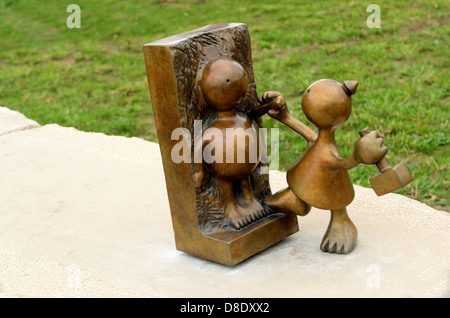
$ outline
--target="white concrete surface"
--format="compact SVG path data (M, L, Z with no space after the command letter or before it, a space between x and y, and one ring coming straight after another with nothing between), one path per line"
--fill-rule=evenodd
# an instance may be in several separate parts
M19 112L11 110L5 107L0 107L0 136L6 134L27 129L35 128L41 126L36 122L29 119Z
M0 112L0 125L9 122L9 133L0 135L0 297L450 297L450 215L394 193L378 198L371 189L356 186L356 198L349 208L349 213L359 231L357 248L349 256L321 253L319 246L328 223L329 212L313 209L309 215L299 219L300 231L285 240L232 268L193 257L175 249L169 209L158 145L139 139L80 132L74 129L51 125L26 129L22 118L12 125L11 115L4 108ZM273 192L286 186L285 173L273 171L270 177Z

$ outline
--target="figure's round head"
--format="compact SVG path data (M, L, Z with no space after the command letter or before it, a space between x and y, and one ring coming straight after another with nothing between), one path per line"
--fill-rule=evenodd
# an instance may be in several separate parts
M230 110L236 107L246 94L248 85L248 80L246 72L242 66L236 61L230 58L224 58L226 57L213 60L206 66L203 72L201 82L201 87L204 98L209 105L219 111Z
M302 99L302 108L306 116L314 125L320 129L329 129L336 128L347 120L351 113L352 106L351 95L355 93L358 85L358 81L345 81L343 84L331 79L322 79L311 84L306 90Z

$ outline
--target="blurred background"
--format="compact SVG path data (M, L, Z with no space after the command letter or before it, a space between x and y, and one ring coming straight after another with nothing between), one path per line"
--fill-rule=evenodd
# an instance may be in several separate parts
M336 133L336 140L343 156L351 155L354 141L359 138L358 131L367 126L379 132L389 150L387 157L392 165L405 161L415 178L410 185L396 192L421 201L439 210L450 211L448 189L450 181L448 165L450 160L449 105L449 84L450 2L443 0L397 1L295 1L291 0L187 1L46 0L42 1L0 0L0 105L20 112L42 124L55 123L87 131L101 132L111 135L134 136L157 142L156 134L142 50L144 44L165 37L217 22L239 22L247 24L251 37L254 69L259 96L268 89L283 92L292 115L310 126L301 109L301 96L308 85L318 79L357 80L361 83L353 98L353 112L350 118ZM271 118L264 118L264 126L280 128L280 170L286 170L307 148L304 139ZM368 179L379 171L375 166L361 166L350 171L353 183L369 187ZM65 11L72 2L81 8L80 28L68 28L66 22L71 13ZM381 28L368 28L367 19L373 12L367 12L367 7L374 2L380 7Z

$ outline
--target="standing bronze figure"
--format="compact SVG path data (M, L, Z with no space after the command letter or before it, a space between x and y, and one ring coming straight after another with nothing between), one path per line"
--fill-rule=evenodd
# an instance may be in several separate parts
M268 112L270 116L283 123L305 138L308 144L306 151L299 158L287 171L287 188L267 198L262 202L267 206L276 207L283 211L303 216L310 212L311 206L321 209L331 210L330 223L320 246L321 251L342 254L349 253L354 249L357 239L357 229L349 217L346 208L353 200L355 192L347 170L362 164L373 164L385 161L384 157L388 149L383 146L383 139L378 137L377 133L366 129L360 132L361 138L355 142L353 154L347 158L342 158L336 144L334 135L337 128L347 120L351 113L352 104L351 95L355 94L358 86L358 81L346 81L342 84L334 80L324 79L312 83L306 90L302 99L302 108L308 120L318 128L318 134L296 119L289 113L283 96L278 92L265 92L260 101L267 106L275 104ZM380 189L382 194L395 190L411 182L411 176L406 166L402 164L393 169L384 163L383 168L388 169L374 178L377 182L371 182L375 190ZM397 175L394 171L400 171Z

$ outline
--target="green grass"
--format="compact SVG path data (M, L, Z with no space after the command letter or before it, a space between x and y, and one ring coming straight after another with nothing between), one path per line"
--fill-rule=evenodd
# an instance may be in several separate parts
M249 0L229 1L70 1L50 0L46 1L0 0L0 105L19 111L42 124L56 123L86 131L98 131L113 135L136 136L157 142L142 52L143 44L171 35L216 22L242 22L247 24L251 35L255 74L259 95L268 90L277 90L283 93L294 116L306 123L300 104L302 93L309 84L320 78L331 78L340 81L355 79L360 81L358 92L353 98L353 112L350 118L337 132L337 141L343 155L349 155L360 129L369 126L384 136L391 164L406 162L413 174L414 183L396 192L419 200L439 209L449 211L449 93L448 76L449 72L450 8L446 0L396 1L376 1L381 9L381 29L369 29L366 25L368 1L253 1ZM304 150L306 145L302 138L271 119L265 118L265 127L280 127L280 170L286 169ZM75 2L82 8L81 29L67 29L66 6ZM368 178L378 172L374 166L364 166L350 171L354 183L369 187Z

